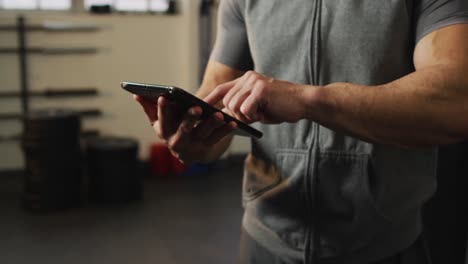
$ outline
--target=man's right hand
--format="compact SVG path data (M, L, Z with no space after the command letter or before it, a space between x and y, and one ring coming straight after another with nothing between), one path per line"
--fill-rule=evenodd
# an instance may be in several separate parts
M210 154L215 145L232 132L236 128L237 124L233 122L226 123L223 119L223 115L219 112L216 113L204 120L198 120L202 114L201 107L196 106L189 108L185 113L181 111L177 104L164 97L159 97L157 101L139 96L133 96L140 103L149 119L156 133L168 147L174 156L178 158L185 163L202 162L206 162L211 160Z

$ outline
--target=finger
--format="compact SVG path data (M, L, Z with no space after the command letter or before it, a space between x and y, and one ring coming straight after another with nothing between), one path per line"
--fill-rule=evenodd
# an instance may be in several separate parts
M251 122L251 119L247 116L242 113L240 109L241 106L251 93L251 86L250 88L248 83L243 89L239 90L235 96L230 100L228 108L231 113L233 113L233 116L240 120L244 122Z
M141 102L147 102L152 104L156 104L158 98L146 97L134 94L133 93L133 97L136 101Z
M205 144L208 145L214 145L226 136L233 132L237 127L237 124L234 122L232 121L226 124L225 124L219 128L214 131L213 132L210 136L205 139Z
M243 114L239 112L240 113L235 113L231 111L227 108L223 108L222 111L223 112L230 116L235 118L236 119L245 123L252 123L252 121L244 115Z
M220 127L225 124L224 119L224 117L222 113L217 112L205 120L201 122L194 128L193 135L193 139L196 140L204 141L207 137L209 137L214 130Z
M267 101L266 94L266 83L262 81L258 81L255 85L251 93L244 101L240 108L240 110L243 114L245 116L253 122L255 122L263 120L263 115L267 104L266 99Z
M251 89L252 86L256 79L256 75L252 72L247 72L249 73L244 74L243 78L236 82L236 83L226 94L223 99L223 103L225 107L229 108L232 112L237 112L230 106L232 106L232 102L235 97L242 91L246 92Z
M234 95L230 101L228 106L226 106L231 112L238 113L240 112L240 107L248 96L250 95L251 91L251 89L247 88L244 87L244 88L240 90Z
M162 96L158 98L158 113L157 111L158 118L158 122L156 122L162 138L167 139L173 134L175 133L180 123L178 116L179 114L175 105L166 98Z
M226 83L219 85L207 96L203 99L206 102L211 105L214 105L221 101L229 90L233 87L235 86L235 85L241 77Z
M237 115L237 114L232 112L228 109L227 108L223 108L222 112L223 112L228 115L235 118L236 119L245 123L251 123L252 121L243 115Z
M223 99L224 106L230 109L231 112L235 113L237 117L242 118L246 118L239 112L239 108L243 101L250 92L255 82L258 78L256 73L249 72L244 75L244 78L237 83L225 96Z
M178 127L176 131L170 138L168 142L168 145L171 150L179 155L187 150L188 144L190 144L190 139L193 137L191 133L194 128L194 126L199 119L202 113L202 108L197 106L189 109ZM179 158L181 156L176 156Z
M221 111L231 116L234 116L234 112L233 114L228 108L224 107Z
M170 137L167 143L167 144L173 155L176 154L178 156L174 155L179 158L180 153L186 148L188 141L188 135L182 131L182 127L180 125L179 127L175 133Z
M150 100L140 96L136 95L133 95L134 99L141 105L148 118L150 122L150 123L154 123L158 118L157 111L157 102L154 100Z
M179 126L182 132L186 134L189 134L192 130L202 114L202 108L198 106L189 109L182 120L181 124Z

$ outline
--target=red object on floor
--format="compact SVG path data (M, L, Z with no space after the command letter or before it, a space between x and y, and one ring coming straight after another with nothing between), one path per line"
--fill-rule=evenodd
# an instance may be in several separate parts
M179 175L186 171L186 166L179 160L171 154L167 146L160 143L151 145L149 161L152 173L157 176Z
M185 164L183 164L180 160L175 157L171 155L171 164L172 174L179 175L185 172L186 168Z
M172 155L166 145L157 143L159 144L153 144L150 149L150 152L149 161L152 173L157 176L167 176L172 173Z

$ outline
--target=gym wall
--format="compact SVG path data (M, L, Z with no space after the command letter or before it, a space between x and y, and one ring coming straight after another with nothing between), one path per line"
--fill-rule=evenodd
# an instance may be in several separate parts
M50 55L28 54L28 81L30 91L42 90L47 87L55 88L70 87L96 87L99 91L99 95L94 97L86 97L51 99L36 97L30 98L30 109L57 107L78 109L97 108L104 112L101 117L83 119L82 129L97 129L103 134L137 138L140 143L140 157L144 159L148 153L148 146L157 140L138 104L134 102L131 95L123 91L119 85L122 80L177 85L194 93L198 85L199 49L199 2L191 0L178 0L178 15L126 14L94 15L81 11L60 12L32 11L0 11L0 25L16 23L17 15L21 13L25 16L27 24L39 24L45 21L58 21L82 24L93 24L101 29L96 32L77 33L27 32L26 41L28 46L52 48L94 47L100 49L97 54L75 55ZM1 54L0 65L0 91L20 91L19 61L17 54ZM18 141L0 142L0 170L23 168L23 158ZM0 122L0 133L4 136L22 133L21 121L16 120ZM0 99L0 113L22 112L19 98ZM17 47L17 32L0 32L0 47ZM245 139L238 139L231 150L236 153L247 151L249 142Z

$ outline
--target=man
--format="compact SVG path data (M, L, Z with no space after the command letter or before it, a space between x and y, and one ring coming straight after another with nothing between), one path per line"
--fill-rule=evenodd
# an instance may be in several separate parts
M226 112L245 122L252 123L265 134L261 140L252 139L252 150L245 162L243 197L245 210L241 251L241 263L430 263L421 244L421 207L436 190L434 145L455 142L468 136L468 0L223 0L220 7L218 38L201 87L197 95L210 104L218 104ZM235 127L234 123L224 123L219 112L205 121L197 122L202 110L195 106L182 116L177 113L173 103L162 97L155 103L137 97L153 124L156 132L167 144L175 155L185 162L216 160L226 149L232 138L229 134Z

